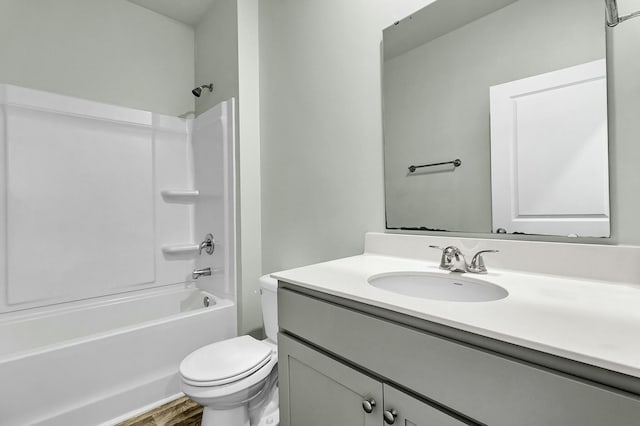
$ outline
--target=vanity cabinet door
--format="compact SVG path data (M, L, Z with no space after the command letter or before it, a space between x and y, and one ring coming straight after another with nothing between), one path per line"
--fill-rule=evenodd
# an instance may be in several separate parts
M389 424L386 419L394 419L392 424L400 426L455 426L474 425L475 423L468 421L462 421L442 411L391 386L384 384L384 411L383 415L386 416L385 423ZM392 413L395 415L393 418Z
M279 356L279 381L281 426L382 426L382 396L383 392L381 383L307 346L284 335L280 334L278 338ZM365 400L371 404L371 413L367 412L363 406Z

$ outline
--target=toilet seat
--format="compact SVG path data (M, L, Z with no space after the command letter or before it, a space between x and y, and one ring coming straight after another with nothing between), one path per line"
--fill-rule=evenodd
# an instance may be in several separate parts
M249 336L241 336L205 346L195 351L185 358L180 365L179 369L183 382L189 385L199 387L213 387L225 385L242 380L258 371L270 362L275 355L271 347Z
M229 401L233 402L234 404L238 402L243 403L254 395L262 387L264 382L271 373L277 362L277 357L273 356L265 365L254 373L237 381L222 385L217 386L193 385L187 382L182 378L181 387L184 393L197 403L205 406L210 405L214 399L218 406L226 406Z

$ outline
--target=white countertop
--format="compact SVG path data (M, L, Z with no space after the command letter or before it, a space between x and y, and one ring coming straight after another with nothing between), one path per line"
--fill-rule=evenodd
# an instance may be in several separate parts
M636 284L615 283L553 275L536 274L489 267L487 275L463 274L469 277L497 284L510 292L505 299L487 302L460 302L442 301L405 296L376 288L368 284L367 279L374 275L391 272L427 272L446 275L452 273L438 269L438 263L376 254L365 254L275 273L271 277L306 288L349 299L529 348L640 378L640 286Z

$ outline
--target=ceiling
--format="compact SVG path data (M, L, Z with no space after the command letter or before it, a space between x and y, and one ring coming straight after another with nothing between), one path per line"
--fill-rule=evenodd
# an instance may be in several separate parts
M193 27L198 23L200 19L215 0L131 0L127 0L143 7L163 15L174 19Z

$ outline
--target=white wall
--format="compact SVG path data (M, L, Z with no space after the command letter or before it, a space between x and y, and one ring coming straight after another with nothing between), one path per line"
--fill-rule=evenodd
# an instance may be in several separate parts
M194 109L193 97L190 92L194 85L194 32L190 27L123 0L1 0L0 10L0 83L6 83L118 105L171 115L179 115Z
M231 100L217 105L193 120L191 138L191 160L193 164L193 188L199 190L199 196L193 208L193 241L198 244L204 240L206 235L211 233L215 241L215 247L211 256L205 252L194 258L196 268L212 268L211 277L200 277L197 282L198 287L220 296L229 297L237 301L235 284L236 280L235 195L235 166L234 149L235 105Z
M612 223L612 240L617 243L640 245L640 225L638 221L640 214L640 198L638 194L640 148L638 122L640 107L640 58L637 53L640 43L640 18L634 18L608 31L608 46L610 50L609 73L610 85L613 89L609 96L610 116L610 195ZM618 0L621 15L640 10L640 0Z
M0 164L6 165L0 177L0 313L187 282L194 266L192 258L166 256L161 247L167 245L184 245L192 242L192 206L173 202L161 196L161 190L193 188L188 133L186 120L173 117L7 85L0 85ZM206 194L208 187L203 184L199 189Z

